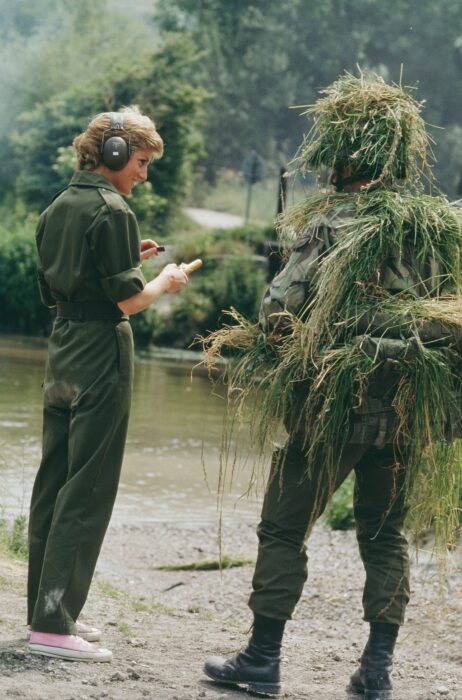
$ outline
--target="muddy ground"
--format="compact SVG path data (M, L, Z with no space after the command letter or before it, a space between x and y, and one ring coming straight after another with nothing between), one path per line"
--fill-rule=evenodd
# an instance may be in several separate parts
M251 620L246 604L252 573L252 564L222 572L158 571L155 566L217 558L216 523L188 525L166 524L112 525L102 552L97 574L82 619L104 628L104 644L114 652L113 664L79 664L29 656L25 639L25 565L2 555L0 577L0 699L55 700L240 700L250 695L214 684L203 676L201 666L207 654L228 654L244 645ZM345 684L355 667L368 631L361 619L361 594L363 573L352 532L333 532L320 524L310 540L310 578L293 621L288 624L285 638L283 667L284 699L345 700ZM453 556L453 566L441 588L435 564L424 552L413 566L413 597L397 649L395 668L395 700L462 700L462 557L460 551ZM225 523L223 545L225 554L255 556L256 541L253 524Z

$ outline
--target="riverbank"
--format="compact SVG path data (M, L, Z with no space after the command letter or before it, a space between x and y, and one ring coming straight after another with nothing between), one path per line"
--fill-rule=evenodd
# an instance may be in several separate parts
M82 619L104 627L104 644L114 652L113 664L85 665L33 657L27 653L23 622L25 613L25 565L2 555L0 585L0 698L36 700L234 700L247 696L228 688L219 687L206 680L200 669L206 654L228 654L244 645L250 621L246 604L253 568L251 564L222 571L161 571L157 567L217 559L216 523L204 522L187 525L179 523L114 523L109 529L92 589ZM310 547L310 579L292 622L288 624L283 663L284 697L293 700L345 700L344 686L357 661L366 636L366 627L360 618L363 573L352 532L334 532L321 525L314 530ZM424 552L413 566L413 595L406 624L397 649L395 671L395 700L462 700L462 592L460 551L456 556L459 563L446 578L441 593L435 565ZM223 553L241 558L255 556L256 539L253 525L234 520L224 523Z

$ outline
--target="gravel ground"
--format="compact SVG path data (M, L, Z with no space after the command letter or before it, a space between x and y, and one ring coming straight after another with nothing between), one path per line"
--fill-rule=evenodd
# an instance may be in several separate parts
M0 582L0 698L26 698L30 700L143 700L237 700L250 695L214 684L201 674L203 659L209 654L227 654L240 648L246 641L251 618L246 605L253 569L252 565L222 571L159 571L155 567L217 558L216 523L189 525L155 523L134 525L112 524L101 555L96 577L82 619L104 627L104 644L114 652L113 664L79 664L29 656L25 639L25 565L2 556ZM288 624L284 647L283 670L284 699L344 700L347 681L356 664L367 635L367 627L361 620L361 597L363 574L353 532L332 532L323 525L317 526L310 541L310 578L293 620ZM413 565L413 596L397 648L394 678L396 700L462 700L462 559L460 551L453 554L452 569L441 582L435 564L424 551ZM231 521L224 524L223 551L230 555L255 556L256 542L253 525Z

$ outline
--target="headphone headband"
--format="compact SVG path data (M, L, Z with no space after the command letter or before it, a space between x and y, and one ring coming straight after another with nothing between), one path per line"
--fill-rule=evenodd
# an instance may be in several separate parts
M110 130L124 130L124 114L117 112L110 112Z
M131 151L130 142L130 135L124 128L124 114L119 112L109 112L110 124L109 128L103 132L101 144L101 158L104 165L112 170L119 170L125 166L129 160ZM126 135L124 139L122 136L106 136L109 131L123 131Z

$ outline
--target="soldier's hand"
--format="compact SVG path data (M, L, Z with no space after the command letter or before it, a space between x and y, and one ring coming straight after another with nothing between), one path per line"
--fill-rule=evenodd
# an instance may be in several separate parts
M181 288L187 284L188 278L184 271L181 270L180 267L172 263L167 265L160 273L159 277L162 278L165 285L164 292L174 293L179 292Z

